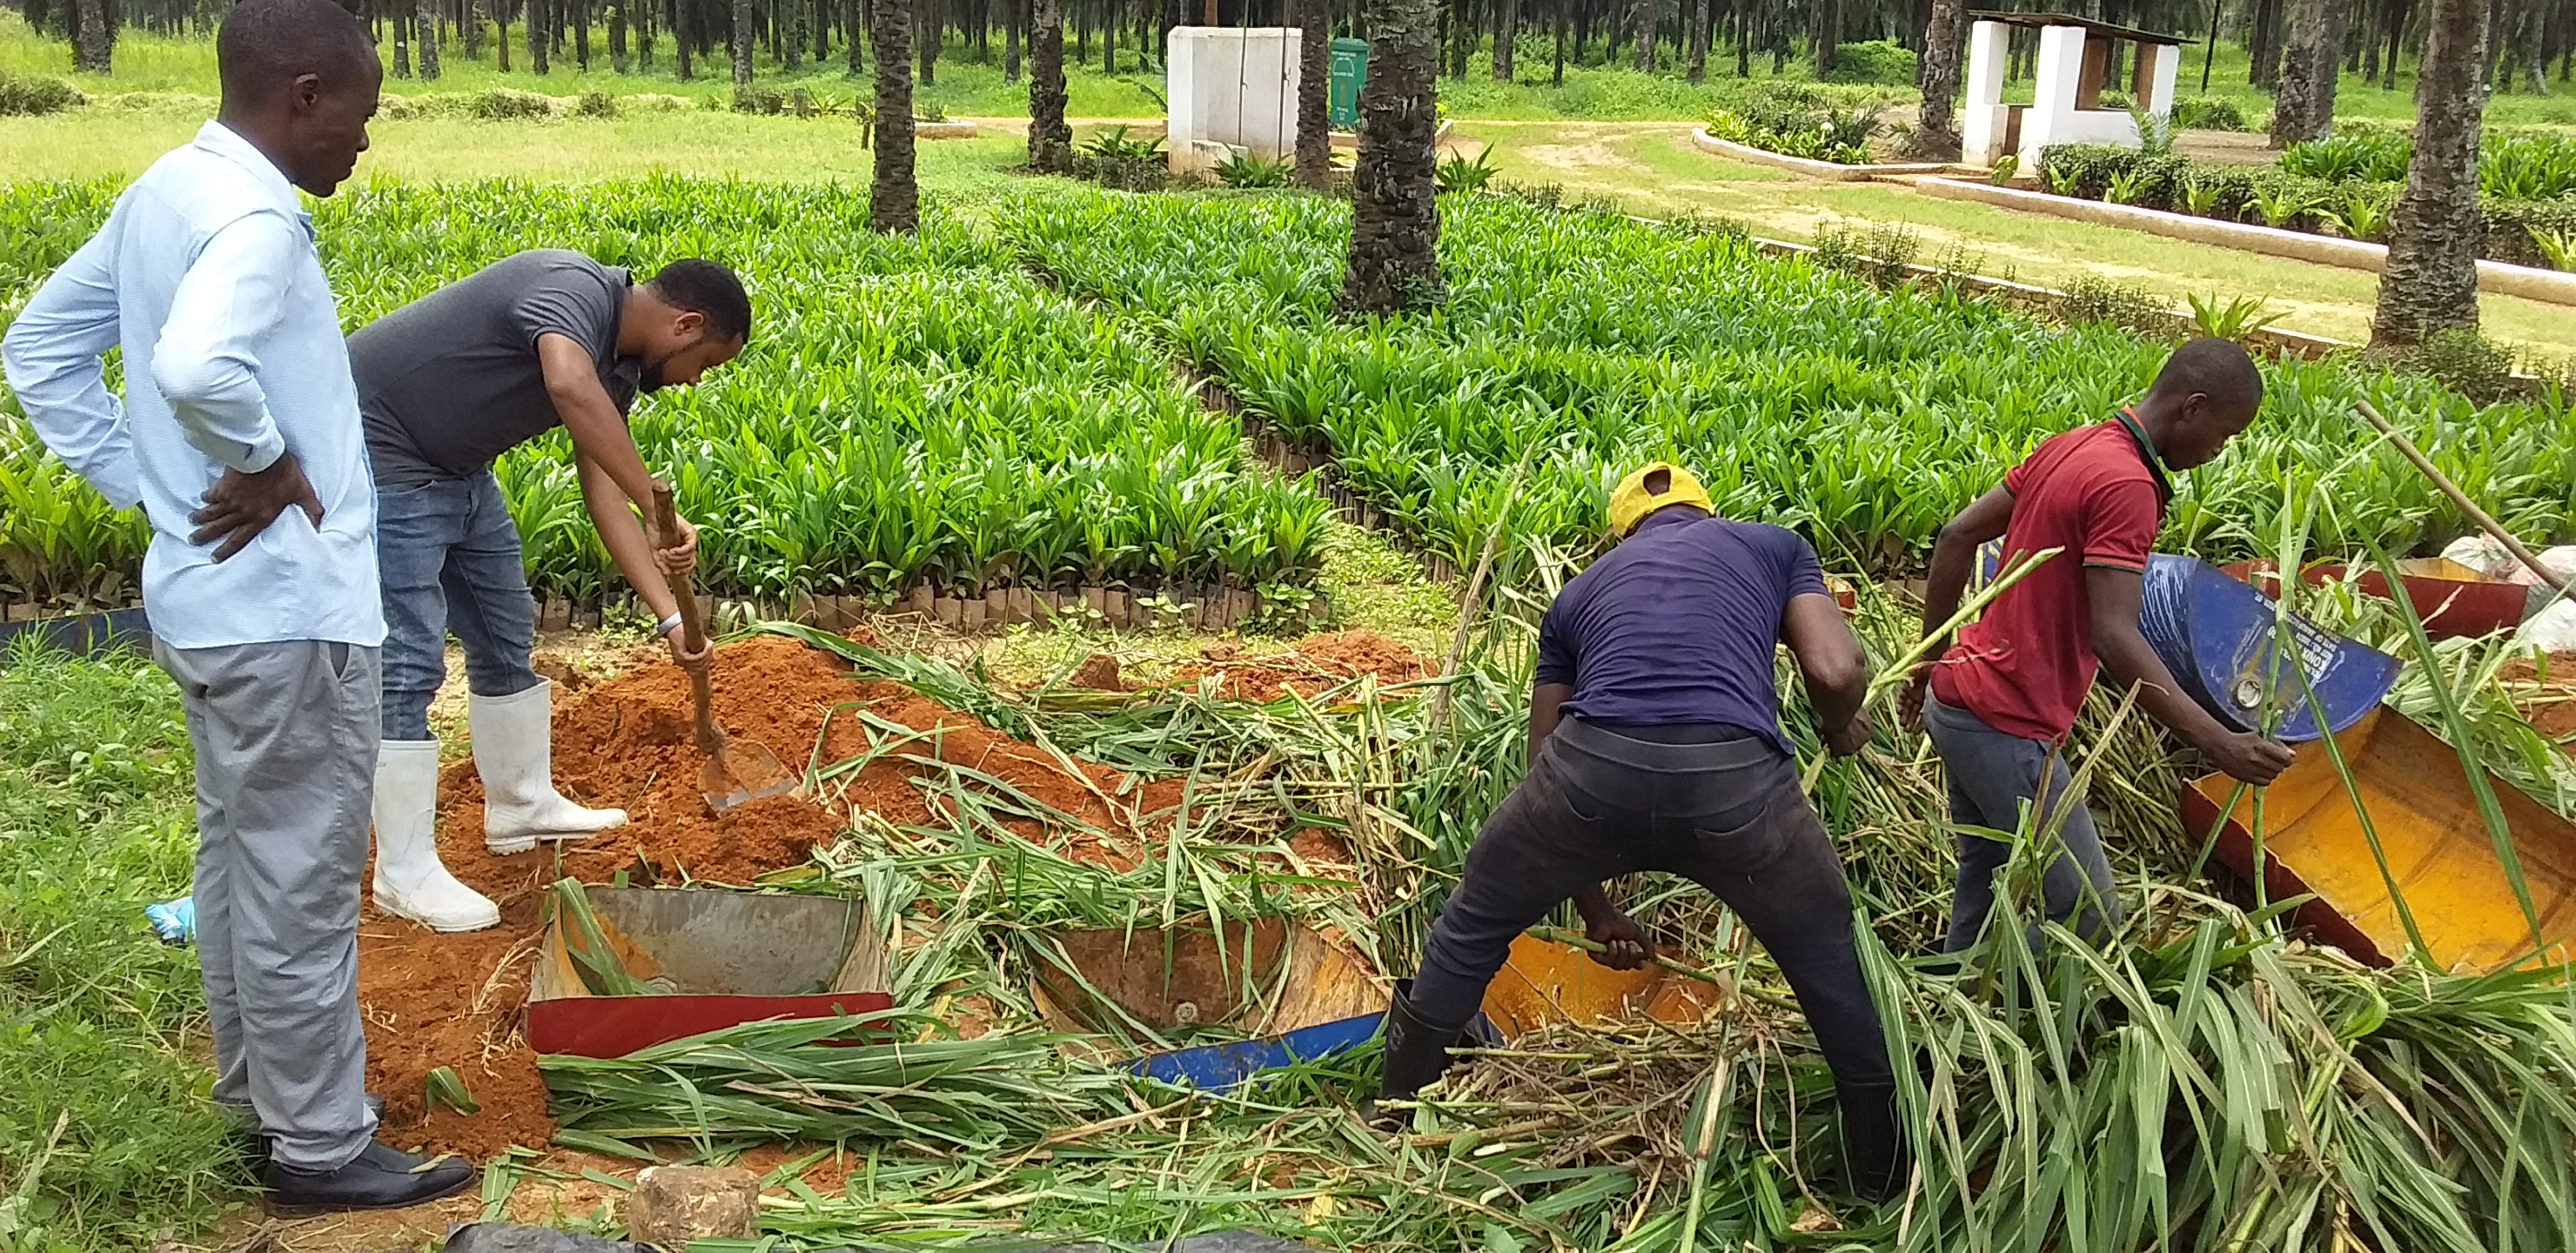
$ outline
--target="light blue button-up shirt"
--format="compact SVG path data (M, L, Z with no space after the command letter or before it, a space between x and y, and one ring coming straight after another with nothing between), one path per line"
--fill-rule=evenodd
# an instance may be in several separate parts
M218 122L209 121L190 145L167 153L121 195L105 225L33 297L0 345L8 380L41 440L64 462L120 508L141 504L154 531L142 572L146 613L159 641L183 649L311 639L378 647L385 637L376 560L374 493L347 349L310 223L289 181L260 151ZM192 545L190 516L225 469L260 472L291 450L325 510L318 529L301 508L290 507L233 559L216 564L213 544ZM124 403L105 386L103 355L123 347Z

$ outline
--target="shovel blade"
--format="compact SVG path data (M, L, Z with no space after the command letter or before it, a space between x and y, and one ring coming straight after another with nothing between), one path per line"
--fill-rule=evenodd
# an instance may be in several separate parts
M771 751L758 743L728 740L706 759L701 772L702 791L713 811L722 812L765 797L798 793L800 779L786 770Z

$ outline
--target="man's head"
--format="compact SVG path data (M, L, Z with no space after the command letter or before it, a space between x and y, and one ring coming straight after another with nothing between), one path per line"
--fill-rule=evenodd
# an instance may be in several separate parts
M620 326L620 352L641 359L640 387L648 393L668 385L694 385L707 371L732 360L746 345L753 311L747 294L736 274L720 264L696 258L672 262L635 290Z
M2236 343L2218 338L2199 338L2186 343L2169 356L2145 397L2134 408L2168 467L2184 471L2211 461L2228 440L2246 428L2257 414L2263 392L2263 379L2246 352Z
M1715 512L1703 486L1687 471L1665 462L1653 462L1625 477L1612 492L1609 507L1612 534L1624 540L1649 516L1668 508L1688 508L1703 516Z
M316 196L327 197L353 172L358 155L368 148L366 124L376 111L382 71L366 28L349 11L328 0L241 0L223 20L216 42L222 90L221 121L267 156L293 184Z

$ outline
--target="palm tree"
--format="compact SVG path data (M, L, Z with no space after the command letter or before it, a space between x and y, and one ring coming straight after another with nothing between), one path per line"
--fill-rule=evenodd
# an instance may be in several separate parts
M2341 0L2296 0L2291 17L2290 36L2282 64L2269 141L2276 148L2323 137L2331 126L2335 93L2342 54L2348 5Z
M754 75L754 40L758 27L758 9L753 0L733 0L733 14L731 43L732 81L738 87L752 82Z
M1298 0L1297 19L1301 29L1300 46L1299 90L1295 148L1296 177L1301 184L1319 190L1329 189L1331 176L1329 97L1330 0Z
M440 6L436 0L419 0L416 12L414 35L414 47L420 80L424 82L435 81L441 77L441 68L438 41L440 14Z
M871 31L876 61L875 88L876 129L874 179L871 193L870 228L886 233L912 233L918 228L918 189L916 181L911 68L911 0L873 0Z
M1070 167L1071 132L1066 120L1067 94L1063 40L1063 14L1060 0L1034 0L1029 50L1031 124L1028 139L1028 163L1036 172L1065 173Z
M2406 181L2390 216L2387 257L2381 280L2372 332L2373 346L2410 346L2441 330L2478 326L2476 263L2483 235L2478 203L2478 158L2481 136L2484 67L2490 31L2488 0L2431 0L2416 92L2417 128Z
M1352 235L1339 307L1354 313L1388 313L1430 306L1447 298L1436 255L1439 224L1435 196L1436 86L1440 5L1436 0L1366 0L1370 45L1368 75L1360 96L1360 147L1354 170Z
M1922 98L1914 140L1914 155L1936 159L1956 158L1963 148L1957 126L1953 99L1959 90L1961 41L1960 25L1967 7L1964 0L1933 0L1919 66L1918 83Z

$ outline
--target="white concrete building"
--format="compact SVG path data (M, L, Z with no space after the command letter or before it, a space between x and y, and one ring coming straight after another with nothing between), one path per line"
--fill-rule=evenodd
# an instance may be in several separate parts
M1270 160L1294 153L1301 33L1298 28L1242 28L1187 26L1171 29L1167 52L1168 111L1167 151L1170 170L1176 174L1203 171L1226 159L1231 148L1243 148Z
M2064 143L2102 143L2139 146L2138 125L2125 109L2101 107L2113 48L2119 42L2135 45L2127 90L2142 112L2159 119L2171 116L2183 42L2175 37L2063 15L1976 11L1969 46L1965 107L1961 119L1965 163L1990 167L2007 154L2017 155L2022 170L2036 170L2043 147ZM2039 31L2033 104L2009 106L2002 101L2010 32L2014 27Z

